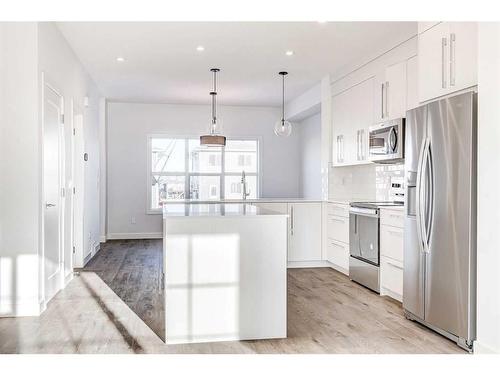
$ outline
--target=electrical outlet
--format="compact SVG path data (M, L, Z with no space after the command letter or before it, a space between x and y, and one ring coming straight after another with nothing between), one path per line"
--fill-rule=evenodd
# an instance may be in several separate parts
M136 224L136 218L135 217L131 217L131 224Z

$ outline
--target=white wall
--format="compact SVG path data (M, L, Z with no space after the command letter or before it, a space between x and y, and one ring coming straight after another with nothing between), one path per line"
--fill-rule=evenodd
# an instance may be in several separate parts
M0 23L0 193L0 316L35 315L39 313L39 264L38 260L39 242L39 217L40 211L39 188L39 173L40 169L38 120L37 23Z
M498 240L498 234L500 230L500 198L498 187L500 183L500 160L498 153L500 146L500 108L499 104L500 92L500 23L479 23L478 93L478 200L477 247L477 341L475 345L475 353L500 353L500 254Z
M321 113L316 114L306 118L295 125L300 138L299 143L300 162L299 177L299 195L304 198L313 199L321 199Z
M144 104L109 102L108 106L107 139L107 227L108 237L132 237L136 235L143 238L146 233L156 236L162 231L161 222L161 215L146 215L147 163L147 149L146 138L147 134L162 133L174 135L185 135L198 136L207 131L210 115L210 107L202 105ZM225 136L253 136L261 138L262 158L261 162L262 172L262 197L299 197L299 169L298 132L294 131L289 138L281 138L274 135L274 124L280 117L280 109L267 107L235 107L228 106L219 108L219 116L222 122ZM136 220L136 224L130 224L133 216Z
M68 192L72 190L72 165L71 152L72 120L71 103L74 102L76 108L83 110L85 150L90 157L85 164L84 211L84 247L93 251L99 243L100 228L99 223L99 203L100 199L99 188L99 92L96 85L87 73L54 23L39 23L38 32L38 46L39 52L38 59L40 76L43 71L45 80L58 90L64 98L65 126L66 172L66 188ZM71 222L70 194L66 195L64 254L66 260L72 259L72 245L70 236ZM71 262L66 262L65 276L70 277L72 270ZM89 107L84 107L84 96L89 98Z

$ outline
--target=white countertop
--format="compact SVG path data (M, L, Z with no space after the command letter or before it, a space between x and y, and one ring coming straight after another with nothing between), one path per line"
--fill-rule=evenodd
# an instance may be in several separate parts
M308 202L312 203L315 202L320 203L324 201L321 199L293 198L257 198L255 199L245 199L247 200L239 199L233 199L211 200L189 200L191 199L172 201L168 201L167 205L176 204L218 204L239 203L243 204L260 203L287 203L289 202L294 203L298 203L302 202L306 203Z
M163 218L194 217L245 217L268 216L289 216L286 214L282 214L271 210L260 208L250 204L232 203L211 203L207 204L196 202L199 204L183 203L185 204L166 205L163 209Z

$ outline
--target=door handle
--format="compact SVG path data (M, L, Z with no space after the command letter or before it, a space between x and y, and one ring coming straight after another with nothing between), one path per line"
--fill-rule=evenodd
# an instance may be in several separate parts
M55 205L57 204L47 203L45 204L46 208L49 208L57 206Z
M294 233L294 208L295 207L291 206L291 219L290 217L291 221L290 224L291 234L293 237Z

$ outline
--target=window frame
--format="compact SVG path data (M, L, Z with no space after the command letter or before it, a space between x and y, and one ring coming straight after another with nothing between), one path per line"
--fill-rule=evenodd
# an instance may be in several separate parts
M225 176L241 176L241 173L225 171L225 147L221 152L221 172L189 172L189 148L188 144L190 139L199 139L199 135L173 135L166 133L147 134L147 141L146 150L147 154L146 179L147 192L146 197L147 201L146 210L146 214L162 214L162 208L152 208L152 188L151 183L153 176L184 176L185 180L185 193L186 199L182 200L175 200L169 201L173 204L178 203L182 203L190 199L190 181L191 177L200 176L218 176L220 179L220 199L196 200L198 202L216 202L225 199ZM152 140L157 138L182 139L185 141L185 168L184 172L152 172ZM257 180L256 193L256 198L259 198L262 186L262 137L258 136L226 136L227 140L232 141L257 141L257 172L245 172L246 176L255 176Z

